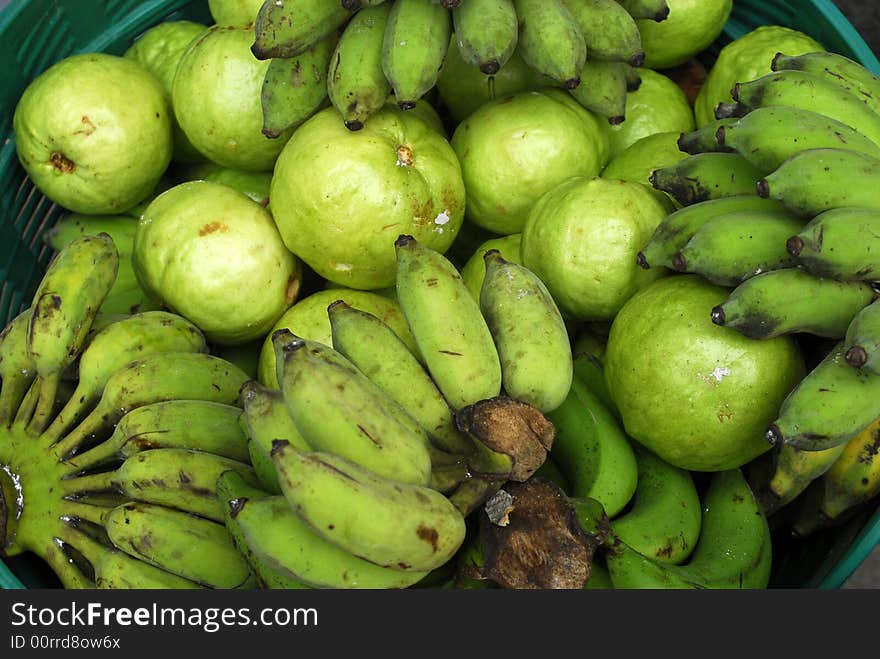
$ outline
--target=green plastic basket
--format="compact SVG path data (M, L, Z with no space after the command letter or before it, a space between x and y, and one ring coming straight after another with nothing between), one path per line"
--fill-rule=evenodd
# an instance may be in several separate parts
M26 85L51 64L73 53L101 51L121 55L143 31L162 21L185 19L211 24L206 0L14 0L0 15L0 58L5 72L0 89L0 149L0 325L5 326L30 301L51 254L41 239L42 232L57 220L63 211L35 189L18 164L11 126L13 110ZM773 587L839 588L880 541L880 505L854 515L847 523L799 543L784 537L774 541L774 553L782 558L777 563ZM880 75L880 62L861 37L830 0L735 0L733 12L722 36L708 53L716 53L721 46L761 25L785 25L807 33L833 51L852 57ZM0 589L58 588L58 581L39 560L28 554L0 561Z

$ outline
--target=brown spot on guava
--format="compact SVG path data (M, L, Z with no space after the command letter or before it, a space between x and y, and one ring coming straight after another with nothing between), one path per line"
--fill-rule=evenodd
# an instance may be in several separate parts
M202 227L199 231L199 236L204 236L215 232L228 233L230 229L227 225L221 222L215 221L207 224Z
M412 149L405 145L399 145L397 148L397 161L398 165L408 167L412 166L414 163L414 154Z
M437 553L439 535L436 529L427 527L420 525L417 530L417 534L420 539L431 544L433 552Z
M61 153L59 152L53 152L50 157L50 161L53 167L59 172L68 174L74 172L76 168L76 164Z
M74 132L74 134L79 135L83 135L88 136L95 132L96 126L92 123L90 119L86 114L81 117L81 122L85 127Z

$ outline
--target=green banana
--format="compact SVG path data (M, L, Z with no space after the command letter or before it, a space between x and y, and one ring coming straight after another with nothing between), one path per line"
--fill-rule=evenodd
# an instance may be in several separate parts
M62 490L69 496L92 492L116 491L138 501L173 508L219 522L223 522L223 509L216 495L216 481L218 476L226 470L235 470L256 487L257 482L254 472L248 464L202 451L174 448L158 448L137 453L128 458L116 470L66 479L62 483Z
M839 121L807 109L771 106L753 110L734 123L718 129L716 136L719 145L731 148L749 161L766 175L778 169L788 158L806 149L821 148L845 148L880 158L880 147L867 137Z
M723 215L704 224L684 246L673 256L673 268L680 272L696 273L713 283L734 288L747 279L763 272L794 267L797 260L786 250L786 239L803 227L803 221L787 212L778 210L761 212L745 211Z
M406 345L387 324L372 314L354 308L340 300L331 304L328 309L331 326L333 347L398 404L425 430L438 448L456 454L466 454L473 450L473 443L456 429L452 410L420 363Z
M742 195L701 202L682 208L672 213L659 223L651 238L638 254L637 261L642 268L659 267L673 267L672 258L697 232L706 223L729 214L744 212L752 212L757 214L778 212L784 207L778 202L747 195Z
M587 60L582 69L582 77L583 83L570 90L571 95L585 108L606 118L611 125L616 125L625 122L627 94L629 87L627 76L627 71L631 68L627 63L623 62L596 60Z
M858 207L880 210L880 201L875 193L876 186L880 184L880 158L848 149L836 148L806 149L794 155L757 183L757 192L759 196L778 200L793 212L812 218L826 211L844 207Z
M830 82L852 93L875 112L880 113L880 79L864 66L842 55L829 51L820 51L794 56L788 56L778 52L771 65L772 71L801 71L821 76Z
M637 462L631 444L613 415L605 408L597 397L575 377L566 400L557 408L547 415L556 427L556 434L550 454L568 481L571 496L582 498L588 497L600 501L610 518L621 512L632 497L637 488L638 472Z
M454 410L463 408L478 401L495 397L500 393L502 378L500 360L490 331L477 303L470 294L460 275L451 262L438 252L423 246L410 236L400 236L395 243L397 259L396 284L398 300L419 350L434 381Z
M377 6L383 4L386 0L342 0L343 7L353 12L365 7Z
M249 459L247 439L237 420L242 410L234 406L209 401L181 399L154 403L133 409L118 421L110 438L92 448L69 459L67 463L77 470L81 470L103 464L114 459L126 459L142 451L172 448L198 450L246 463Z
M580 84L581 76L587 57L587 46L583 35L574 17L561 0L514 0L519 32L519 52L527 64L538 72L549 77L568 89L574 89Z
M684 565L665 565L642 555L618 539L612 542L605 556L613 586L617 589L648 588L704 588L763 589L768 585L771 571L772 543L769 526L751 490L739 469L714 473L703 501L700 538L690 560Z
M497 249L485 251L486 274L481 288L480 307L496 346L501 366L503 388L509 396L533 405L545 413L557 408L565 399L571 386L573 370L571 346L566 327L560 312L547 288L536 275L525 267L504 259Z
M163 311L150 311L133 315L111 324L95 335L79 357L77 386L71 398L44 432L53 442L61 437L100 397L106 383L115 372L133 361L151 354L166 352L208 352L204 335L196 326L179 315Z
M391 4L382 4L359 11L346 26L336 46L329 63L330 68L327 78L327 88L330 101L339 112L347 128L354 131L361 129L368 118L384 106L392 90L382 69L382 55L384 35Z
M292 577L284 570L277 569L261 558L249 547L242 528L237 519L237 513L247 501L263 499L272 495L253 487L235 471L226 471L219 476L216 484L217 494L223 508L225 525L237 550L246 560L262 587L270 589L307 589L308 587ZM267 529L274 526L279 522L267 520ZM281 515L293 514L289 509ZM277 498L283 501L283 496Z
M561 0L577 23L586 45L588 60L607 60L627 63L635 67L640 67L644 62L645 55L642 45L640 31L634 18L615 0ZM588 76L583 76L583 80L589 80Z
M139 221L132 217L121 215L87 215L72 213L62 217L49 229L42 236L44 243L57 252L61 250L74 240L81 237L106 233L111 237L121 259L131 256L134 238Z
M655 170L648 179L655 189L669 193L682 207L709 200L740 195L755 194L757 181L762 177L762 172L737 153L717 153L709 152L689 156L675 165Z
M732 92L733 99L748 111L763 107L779 106L814 111L843 123L876 143L880 142L880 116L857 96L824 77L805 71L787 70L769 74L750 81L737 83Z
M833 520L841 517L844 513L861 504L872 499L880 494L880 450L880 419L873 422L846 443L839 457L821 478L822 488L821 512L826 517Z
M717 119L700 128L693 131L681 134L678 140L679 149L683 152L692 155L711 152L730 153L735 152L729 147L718 145L717 134L719 129L733 125L738 121L740 117L732 117L723 119Z
M381 476L407 483L427 485L431 477L431 460L427 433L402 407L339 353L328 346L300 339L285 331L278 331L274 337L279 382L291 417L308 445L316 450L335 453Z
M284 495L296 514L321 536L354 555L381 566L408 571L424 572L437 568L449 561L464 541L466 528L462 514L443 494L422 486L388 480L337 455L319 452L301 453L286 442L277 442L272 454Z
M248 449L251 463L263 487L271 494L280 494L281 490L270 455L273 440L284 439L291 442L297 449L307 451L311 449L297 428L290 414L283 396L280 390L266 387L257 381L252 380L242 385L241 396L244 413L242 420L248 436Z
M324 38L334 33L353 13L339 2L332 2L325 0L299 0L295 2L265 2L258 13L255 24L255 41L251 48L253 54L258 60L275 59L289 59L301 54Z
M452 31L452 19L449 11L426 0L395 0L389 14L383 39L382 58L382 68L386 78L390 83L399 106L403 109L411 109L436 83L450 42Z
M574 375L591 393L595 395L610 413L620 421L619 411L611 397L605 381L603 361L601 357L575 343L573 351L573 369Z
M106 516L105 527L108 537L117 549L167 572L209 588L248 588L254 586L254 577L243 556L237 551L224 525L183 512L140 502L133 502L116 507Z
M35 384L40 390L33 409L19 410L23 417L29 416L28 433L38 435L49 421L58 385L64 372L82 349L91 324L116 277L119 261L118 253L109 234L100 234L75 239L59 252L49 266L34 295L28 327L27 350L37 374Z
M846 350L845 356L847 363L856 368L862 368L866 371L880 375L880 304L875 301L859 311L848 326L845 337L844 343Z
M36 368L27 350L28 330L30 319L30 309L26 309L13 319L0 333L0 383L0 426L7 427L12 420L23 398L36 377Z
M639 67L629 66L624 68L627 85L627 92L634 92L640 89L642 82L642 77L639 71Z
M513 0L469 0L454 9L452 13L454 31L460 53L463 59L487 75L494 75L504 66L513 54L518 41L518 22Z
M880 247L880 210L857 208L837 208L822 213L809 222L798 234L792 236L787 243L788 252L795 258L798 264L816 276L832 278L843 281L877 281L880 277L880 259L877 255Z
M57 454L65 458L91 436L107 426L114 424L129 411L147 404L168 400L187 399L197 399L233 405L239 404L239 388L249 378L241 369L222 359L203 353L172 353L155 353L131 362L118 370L107 380L100 400L91 412L71 431L55 445Z
M701 502L689 472L672 466L644 449L638 449L636 453L638 468L638 483L635 491L633 505L629 511L611 520L612 531L630 548L661 563L679 564L685 561L691 554L700 536L701 522Z
M274 57L268 66L261 89L261 105L263 113L262 133L269 138L276 138L286 131L300 125L327 104L329 79L328 71L337 41L336 35L332 34L322 38L297 55L286 58Z
M827 338L843 338L848 326L857 313L873 301L875 294L867 284L858 282L842 282L816 277L797 268L786 268L760 274L745 281L733 290L726 301L712 309L711 318L715 324L734 329L752 339L766 339L797 332L805 332Z
M618 0L620 5L635 19L649 19L658 22L662 22L668 18L670 10L666 0Z
M844 342L840 341L828 354L789 394L783 402L777 418L767 430L767 438L773 445L785 445L807 451L825 450L843 444L861 432L880 416L880 376L852 367L846 363Z
M815 451L811 450L801 450L789 445L780 446L774 457L775 463L764 496L759 496L765 514L772 514L793 501L814 481L827 471L842 453L847 444L841 444L828 449Z
M188 579L178 576L118 550L105 552L101 559L93 564L95 575L95 586L100 589L118 589L122 590L147 589L169 590L174 589L199 589L205 587Z

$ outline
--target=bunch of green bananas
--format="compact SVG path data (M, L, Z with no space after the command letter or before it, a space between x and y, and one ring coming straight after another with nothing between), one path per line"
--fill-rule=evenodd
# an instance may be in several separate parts
M875 188L880 184L880 79L858 63L832 52L815 52L797 56L775 55L770 74L737 84L732 93L735 102L718 104L715 122L680 138L679 147L690 155L675 166L655 171L650 179L654 187L670 194L683 206L663 221L638 257L641 267L661 266L698 274L715 283L732 289L727 300L711 311L712 321L758 340L786 334L810 334L832 343L825 356L789 395L766 436L776 449L758 472L765 472L761 498L768 514L790 503L815 482L812 508L822 512L820 525L840 521L860 504L880 494L880 461L876 456L876 425L880 417L880 305L876 301L880 276L880 206Z
M239 389L249 376L233 364L209 354L203 333L182 317L159 309L122 315L102 311L115 290L121 252L107 232L70 237L80 229L75 219L62 225L50 239L66 241L49 266L28 308L5 328L0 339L0 552L6 557L29 551L44 559L66 588L110 588L245 587L255 579L227 532L215 490L218 475L231 469L253 484L258 482L249 462L246 437L240 425Z
M618 124L625 119L626 94L640 83L635 69L645 61L636 18L666 19L669 12L665 0L465 0L305 0L291 4L266 0L256 18L253 52L258 59L272 59L263 86L264 133L271 137L306 120L329 101L336 107L349 130L358 130L392 98L404 109L412 109L435 86L449 49L484 75L490 88L495 77L515 55L550 85L567 88L582 105Z

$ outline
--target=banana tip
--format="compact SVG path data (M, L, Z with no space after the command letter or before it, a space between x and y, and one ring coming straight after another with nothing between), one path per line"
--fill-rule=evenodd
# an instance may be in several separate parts
M638 68L642 67L645 61L646 56L644 51L640 51L632 56L629 61L630 66Z
M344 122L345 127L350 131L354 132L359 131L364 128L364 124L359 120L348 120Z
M725 146L726 142L726 127L722 126L717 129L715 137L717 144L720 146Z
M406 111L414 109L416 106L416 101L401 101L397 104L401 109Z
M486 75L493 75L497 74L501 67L498 61L493 60L484 63L480 65L480 71Z
M579 77L574 77L567 80L563 83L564 87L568 90L572 90L578 87L581 81Z
M402 234L395 241L394 246L399 248L404 247L408 247L414 244L416 241L414 237L410 235Z
M243 510L248 500L247 497L238 497L229 501L228 503L230 510L230 515L233 519L237 517L239 513Z
M675 270L679 272L687 272L687 266L688 268L687 260L684 254L680 250L673 255L672 261L672 265ZM713 312L714 315L714 309Z
M845 361L851 366L855 368L860 368L867 363L868 357L867 351L861 346L856 345L849 348L845 354Z
M274 456L283 452L290 444L289 440L281 439L276 439L272 441L270 452L270 456Z
M343 307L348 307L347 303L341 299L337 299L330 304L327 308L328 313L338 308Z
M795 257L799 256L801 254L804 247L804 241L800 236L796 235L789 238L786 243L786 248L789 254Z
M636 260L637 265L641 268L646 270L650 269L650 265L645 256L643 252L640 251L637 255Z
M670 9L668 5L664 3L664 5L655 15L653 19L656 22L663 22L669 17L670 13Z
M775 72L778 71L778 67L780 58L784 57L783 52L777 52L773 58L771 65L771 71Z
M762 198L770 198L770 187L769 182L765 179L760 179L756 185L756 191L758 196Z
M726 323L726 315L723 307L719 305L713 308L711 312L711 319L713 323L720 326L724 326Z
M778 444L782 443L782 434L780 430L776 424L772 424L767 430L765 434L766 439L770 444L774 446Z
M621 125L625 120L625 116L621 115L614 116L608 117L608 123L613 126Z

